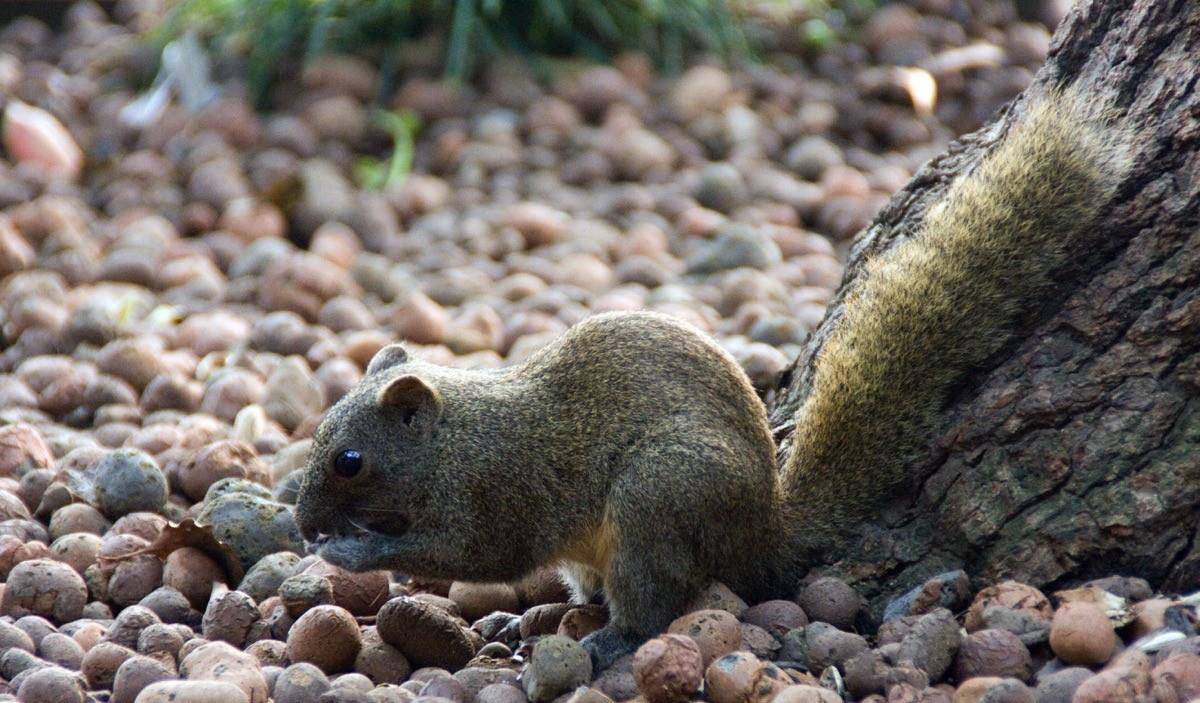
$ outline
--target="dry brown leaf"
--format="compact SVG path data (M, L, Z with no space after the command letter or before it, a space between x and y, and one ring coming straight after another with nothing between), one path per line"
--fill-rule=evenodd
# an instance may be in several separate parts
M1054 594L1060 603L1088 603L1099 607L1108 617L1115 627L1121 627L1131 622L1135 616L1128 603L1125 599L1096 586L1087 586L1078 588L1059 591Z
M183 547L190 547L200 550L215 560L224 570L231 584L239 584L245 573L244 568L232 549L215 537L210 526L197 524L193 519L189 518L177 523L169 523L160 533L153 543L142 549L120 556L117 561L143 554L152 554L164 560L171 552Z

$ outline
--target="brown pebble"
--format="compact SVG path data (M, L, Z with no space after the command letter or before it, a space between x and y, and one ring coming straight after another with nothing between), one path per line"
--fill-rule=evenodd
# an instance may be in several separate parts
M735 652L716 659L707 668L705 675L705 688L707 697L714 703L767 703L792 683L787 674L770 662L763 662L749 652Z
M519 630L522 639L527 639L533 636L556 633L564 616L573 607L568 603L551 603L531 607L521 615Z
M1168 655L1166 659L1153 668L1151 675L1156 683L1160 681L1171 688L1175 693L1180 701L1191 701L1200 696L1200 655L1187 652L1179 652Z
M756 625L742 622L740 626L742 637L739 649L751 652L761 659L768 660L775 660L781 647L780 641L764 629Z
M4 620L0 620L0 650L7 650L10 648L19 648L34 654L36 648L36 644L27 632Z
M844 667L847 661L869 649L869 646L864 638L854 633L841 631L824 622L816 622L805 628L803 634L807 644L807 663L812 670L821 671L830 666ZM945 656L946 665L950 660L950 656Z
M38 645L38 651L41 657L51 663L73 670L79 670L85 653L83 648L76 640L69 636L58 632L52 632L42 637Z
M144 689L138 697L135 703L252 703L251 698L240 688L227 682L202 680L196 681L182 681L174 680L154 683Z
M355 659L354 666L355 671L366 676L376 684L386 683L399 684L407 680L412 670L411 665L400 650L382 640L375 627L366 627L362 633L362 645Z
M824 622L843 630L848 630L852 628L861 605L861 600L857 593L842 580L832 577L822 577L815 580L802 590L797 601L811 622Z
M162 585L163 562L152 554L143 554L118 562L108 583L108 600L118 608L134 604Z
M593 604L573 607L566 612L559 623L557 634L579 640L591 633L601 628L607 623L608 617L607 610L602 606Z
M358 573L347 571L322 560L314 563L301 573L308 575L314 575L327 579L330 583L335 604L345 609L354 615L375 615L389 596L388 586L389 582L388 571L370 571Z
M443 308L436 302L419 291L412 291L394 307L389 322L392 329L401 339L420 344L440 344L446 337L449 326L449 317Z
M437 698L449 700L455 703L469 703L464 685L450 674L443 672L438 672L429 678L422 687L419 696Z
M174 588L183 594L194 608L206 607L214 583L226 581L227 577L223 569L216 561L200 550L192 547L183 547L170 552L164 565L162 579L164 585Z
M476 646L455 619L443 610L410 597L402 596L390 600L381 608L377 617L377 629L381 639L399 649L414 666L441 666L451 670L458 670L475 655Z
M235 590L221 593L211 598L205 611L202 622L202 630L205 638L213 641L222 640L238 647L242 647L251 628L261 617L255 602L246 593Z
M471 622L497 611L513 613L519 609L518 597L514 588L507 584L477 584L456 581L450 587L449 598L456 603L464 619Z
M669 634L650 640L641 646L634 655L633 672L638 688L651 703L675 703L687 699L699 689L704 677L703 657L695 640L688 636Z
M36 670L26 675L17 692L17 700L23 703L84 703L85 697L79 679L74 673L60 667L48 666Z
M152 543L160 534L167 523L167 519L160 514L141 511L126 514L114 522L108 533L112 534L134 534Z
M956 691L953 699L953 703L979 703L987 692L1003 680L998 677L976 677L963 682L959 686Z
M322 671L313 665L305 662L292 664L284 669L276 679L273 691L273 696L275 703L309 703L330 689L330 683Z
M809 622L806 615L799 605L791 601L783 600L771 600L750 607L742 614L740 619L744 622L759 626L776 637L781 637L790 630L806 626Z
M1058 657L1067 663L1088 665L1104 663L1113 653L1117 640L1112 624L1100 608L1088 602L1064 603L1055 611L1050 630L1050 647Z
M220 681L232 684L245 693L251 703L267 703L268 697L266 682L258 662L251 655L241 652L225 642L208 642L196 648L186 655L180 663L179 672L182 677L191 680L209 680Z
M697 597L689 606L688 610L703 610L708 609L723 610L730 613L736 618L741 618L748 607L745 601L722 583L714 583Z
M585 686L580 686L568 695L561 696L556 700L561 701L565 700L566 703L613 703L612 699L597 689Z
M74 511L66 511L72 505L57 509L51 519L50 536L59 546L51 545L51 550L56 558L75 567L80 563L84 563L83 569L75 568L81 572L88 565L87 561L89 556L94 560L99 547L100 535L104 533L104 526L108 522L100 516L102 522L95 529L89 529L89 525L81 525L79 521L71 519L54 519L59 516L65 517ZM94 510L84 504L77 504L89 508L89 512ZM82 538L83 544L79 544Z
M309 662L319 667L327 674L342 672L351 668L361 647L361 636L356 622L351 614L343 608L333 605L319 605L305 612L292 626L288 635L287 652L289 659L294 662Z
M243 442L231 440L223 440L205 446L195 453L193 457L179 468L178 483L185 494L194 501L202 500L211 485L221 479L230 477L241 478L264 484L269 483L269 471L252 446Z
M44 637L57 631L53 624L41 616L33 615L26 615L15 620L13 624L18 628L24 631L39 648Z
M0 427L0 476L16 476L20 471L39 468L51 468L54 464L54 455L40 432L31 425L19 423Z
M82 661L81 670L87 681L89 689L111 689L115 675L120 666L128 659L137 655L133 650L111 642L101 642L89 648Z
M726 611L720 610L700 610L685 615L672 622L668 629L669 633L689 636L696 641L702 654L704 666L708 667L713 661L737 649L741 643L741 631L736 618Z
M147 655L162 653L168 654L174 659L178 654L185 641L184 635L179 628L173 625L159 623L151 625L143 629L138 635L137 650L140 654Z
M73 503L55 510L51 518L49 528L51 537L56 538L72 533L88 533L100 536L105 536L112 524L100 511L85 503Z
M1053 610L1047 597L1036 588L1014 581L1006 581L983 589L977 594L964 617L964 627L970 632L986 628L986 624L983 619L983 613L989 607L998 605L1021 611L1025 611L1039 619L1050 620L1053 614Z
M86 655L95 645L101 642L106 630L104 626L98 622L88 622L79 627L71 636L83 649Z
M78 618L83 607L87 602L87 588L82 576L66 564L48 559L34 559L17 564L8 575L0 600L0 614L18 617L30 614L41 615L59 623L69 622Z
M507 215L507 224L521 233L530 248L552 243L563 235L570 221L568 215L541 203L533 202L525 202L510 206Z
M913 666L927 673L930 679L935 681L941 678L951 665L962 641L961 630L952 613L944 608L936 608L931 611L918 617L912 625L910 632L904 636L899 645L895 660L911 662Z
M176 673L172 668L153 658L142 656L134 656L124 661L118 669L114 678L111 703L134 703L143 689L156 682L174 679Z
M1123 655L1098 674L1083 681L1076 690L1071 703L1105 703L1109 701L1136 701L1151 694L1153 683L1148 657L1139 651L1133 650Z
M286 644L280 640L270 639L262 639L246 647L245 652L255 657L263 667L272 666L285 666L289 661L286 651Z
M465 688L467 701L473 701L480 691L490 685L497 684L510 684L514 686L520 686L519 673L515 668L484 668L490 665L502 666L507 665L516 666L514 662L506 658L499 660L494 659L487 663L481 662L482 654L474 659L470 665L452 674Z
M298 573L283 580L278 588L279 597L281 603L291 617L296 618L314 606L333 604L334 600L332 583L327 578L314 574Z
M832 691L813 685L793 685L785 688L772 699L772 703L842 703L842 698Z
M528 699L523 690L517 686L504 683L502 684L492 684L485 687L475 696L474 703L527 703Z
M161 622L155 613L144 607L135 605L124 608L118 614L109 627L104 636L104 640L132 649L136 647L141 632L148 627Z
M1030 677L1033 665L1029 651L1017 636L1005 630L987 629L972 633L963 639L954 663L954 674L959 681L979 676L998 676L1004 678L1014 678L1024 681Z

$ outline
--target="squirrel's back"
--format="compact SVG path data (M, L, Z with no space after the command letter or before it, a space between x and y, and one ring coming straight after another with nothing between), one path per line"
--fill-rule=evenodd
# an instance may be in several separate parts
M929 444L937 414L955 386L1005 344L1027 313L1041 305L1054 286L1053 275L1071 254L1072 234L1092 225L1094 213L1110 198L1128 165L1128 139L1091 97L1072 91L1050 93L1028 107L1025 115L975 168L958 179L928 212L916 234L867 261L844 302L841 319L820 350L810 392L797 415L793 450L784 471L787 490L797 509L801 541L815 545L877 503L878 499L913 479L905 475L907 463Z
M764 407L737 361L711 338L692 325L677 318L654 312L603 313L586 319L570 328L561 338L532 357L514 373L527 383L540 383L555 391L568 404L586 403L588 398L598 398L609 404L608 413L621 412L610 405L618 398L631 410L635 406L654 413L712 414L761 429L765 438L770 435Z

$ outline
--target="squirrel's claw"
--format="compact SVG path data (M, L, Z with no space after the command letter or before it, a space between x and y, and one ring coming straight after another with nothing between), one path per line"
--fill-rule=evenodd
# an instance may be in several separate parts
M580 643L590 655L593 667L593 677L608 668L618 659L627 654L633 653L645 638L621 632L610 625L598 630L584 637Z

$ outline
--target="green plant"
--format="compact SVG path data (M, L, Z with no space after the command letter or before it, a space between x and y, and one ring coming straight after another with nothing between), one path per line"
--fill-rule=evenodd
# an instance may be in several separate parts
M393 57L404 43L433 35L442 38L444 70L449 78L466 78L488 57L505 50L522 54L581 55L601 60L623 49L642 49L669 69L681 67L688 50L713 51L729 57L748 54L749 47L729 0L177 0L159 34L165 40L189 29L204 37L217 54L245 58L247 81L259 95L291 65L327 50L373 53Z
M414 154L416 136L420 128L420 117L410 110L395 111L379 111L373 117L376 124L391 136L393 143L392 153L387 162L368 157L362 157L355 162L354 169L355 176L362 187L374 190L382 190L402 183L411 171Z
M855 39L858 29L885 0L747 0L739 7L771 27L794 32L803 46L814 52L820 52L838 43Z
M880 0L813 0L811 12L812 17L801 25L801 37L808 45L817 50L823 49L835 42L843 40L849 35L853 36L856 30L881 4Z

